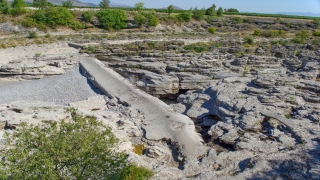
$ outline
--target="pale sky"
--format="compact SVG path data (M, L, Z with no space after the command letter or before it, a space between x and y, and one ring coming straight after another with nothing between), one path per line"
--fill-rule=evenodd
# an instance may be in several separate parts
M224 8L235 8L242 12L249 12L266 13L289 12L305 12L320 13L320 0L110 0L115 3L125 4L133 7L136 2L145 2L145 7L150 8L161 8L166 7L172 4L172 5L180 7L184 9L188 9L191 7L196 7L201 8L206 7L206 8L210 7L214 3L218 7L220 6ZM80 1L93 3L98 4L102 0L80 0Z

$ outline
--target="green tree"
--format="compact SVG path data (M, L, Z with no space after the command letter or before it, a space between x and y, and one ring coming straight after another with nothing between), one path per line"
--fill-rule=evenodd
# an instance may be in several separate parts
M109 0L103 0L99 3L99 7L103 9L109 8L110 2Z
M234 8L231 8L227 9L227 12L231 12L238 13L240 12L236 9Z
M118 9L106 9L98 12L96 16L97 16L99 20L102 24L104 28L109 29L119 29L124 28L126 27L126 23L127 17L125 11Z
M144 8L144 3L142 2L136 2L138 3L134 3L136 4L134 5L136 9L140 14L141 12Z
M1 172L2 175L6 175L12 179L120 179L124 179L120 176L126 176L130 173L124 172L131 168L126 155L115 151L114 147L118 140L111 132L111 128L106 126L101 122L97 121L95 117L84 117L76 113L76 111L71 109L71 120L62 120L59 122L50 122L46 124L36 125L29 125L22 123L20 128L12 134L6 134L6 139L8 147L5 152L6 164L6 172ZM0 169L3 171L3 167Z
M41 9L45 9L48 5L48 4L47 0L33 0L33 6L38 8Z
M15 15L20 15L26 13L27 11L26 6L28 5L23 1L25 0L14 0L12 4L12 8L13 7L11 11L12 14Z
M216 6L214 3L211 7L206 10L206 15L211 16L215 16L216 14Z
M62 3L62 7L68 8L69 9L73 7L73 2L70 0L66 0L68 1L63 1Z
M197 8L193 9L192 13L192 17L196 20L202 20L203 19L206 12L206 10L204 9L199 9L196 7Z
M9 8L10 8L9 4L7 0L0 0L0 13L7 14L9 13Z
M174 7L175 6L171 5L169 7L168 5L167 11L169 15L174 12Z
M219 7L217 11L217 15L218 17L222 17L223 15L223 8L221 7Z

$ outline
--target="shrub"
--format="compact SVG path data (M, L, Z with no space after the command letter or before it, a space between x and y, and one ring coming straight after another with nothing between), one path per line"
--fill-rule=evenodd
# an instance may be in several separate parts
M216 30L214 27L210 27L208 30L209 33L214 34Z
M316 39L312 41L312 44L315 45L320 46L320 39Z
M72 13L66 8L62 7L50 7L52 8L48 8L45 12L46 19L46 23L52 26L52 27L56 27L58 25L62 25L66 26L74 20Z
M261 32L261 30L254 30L254 31L253 35L258 36L260 36Z
M73 30L84 29L85 28L85 24L74 20L75 21L71 21L69 24L69 27L73 29Z
M44 10L36 10L38 11L33 11L35 12L31 15L32 19L33 19L37 22L43 22L45 23L47 19L46 16L46 14Z
M30 31L28 34L27 38L32 39L39 37L38 36L36 32L34 31Z
M206 12L206 10L205 9L201 9L195 8L192 12L192 18L194 18L196 20L202 20L203 19Z
M244 38L243 38L245 43L250 44L254 44L254 38L252 36L246 35L248 36L244 36Z
M305 41L298 37L295 38L294 39L293 37L292 42L296 43L301 44Z
M184 48L185 50L189 50L199 53L206 51L208 51L207 45L205 44L200 43L197 43L193 44L185 45Z
M320 27L320 20L316 19L318 20L314 20L313 23L314 25L315 23L315 27L318 28Z
M0 13L7 14L9 13L9 4L7 0L1 0L0 3Z
M148 25L151 26L156 26L160 23L158 23L158 18L154 16L148 19Z
M127 19L125 11L117 9L104 9L106 10L102 10L97 13L97 16L99 20L103 25L104 28L109 29L118 29L125 28L126 26L126 19Z
M211 24L213 22L214 18L213 16L207 16L205 20L207 21L207 23Z
M126 155L115 151L114 147L118 140L112 133L111 128L106 126L101 122L97 121L95 117L84 117L76 113L75 109L69 109L71 116L71 120L62 120L59 122L49 122L38 125L27 125L25 122L20 124L21 128L17 129L13 134L6 133L6 142L9 147L5 151L6 165L0 168L0 173L5 180L7 176L14 179L132 179L132 177L143 179L150 178L153 174L153 172L145 168L129 164Z
M37 25L37 23L31 18L25 18L22 22L21 20L21 25L25 27L36 27Z
M93 14L91 12L87 11L82 14L83 18L85 21L86 22L91 22L93 17Z
M310 38L311 34L311 32L307 30L302 30L296 33L296 39L299 39L300 43L302 43L306 40Z
M11 14L14 15L21 15L26 13L27 11L26 6L27 6L25 2L22 0L14 0L12 3L12 7L13 7L10 11Z
M188 12L182 12L184 13L180 13L178 16L178 19L181 21L189 22L191 19L191 14Z
M133 164L134 165L131 165L122 172L122 177L125 177L120 179L131 180L145 180L151 178L154 174L154 172L144 167Z
M141 13L141 16L142 14L145 18L146 17L147 24L150 26L157 26L158 24L158 19L153 13L147 12L149 13ZM137 16L136 14L135 18Z
M146 17L140 14L138 14L134 16L134 21L140 25L138 26L142 26L144 23L145 25L146 19L147 21Z
M319 30L315 32L312 34L315 36L320 36L320 30Z
M134 153L135 153L139 155L143 155L146 149L146 147L142 144L138 144L133 146L134 147L134 151L133 149ZM141 65L137 65L136 67L137 69L141 69Z
M261 31L260 36L267 37L267 38L274 37L284 37L286 34L286 32L282 30L268 30L264 31Z
M243 19L239 17L232 17L229 19L237 24L241 24L243 21Z

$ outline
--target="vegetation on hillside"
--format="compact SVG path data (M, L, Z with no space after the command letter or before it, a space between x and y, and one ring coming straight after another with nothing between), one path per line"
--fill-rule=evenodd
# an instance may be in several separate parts
M71 119L66 119L56 122L47 121L37 125L22 123L15 133L9 133L5 134L7 147L5 151L5 161L2 161L0 172L0 179L120 179L146 179L153 176L153 172L146 168L129 163L125 154L114 150L118 140L113 134L110 127L105 126L102 122L97 121L95 117L83 116L77 113L75 109L67 109L71 114Z
M125 11L117 9L106 9L99 11L96 15L104 28L109 30L116 29L116 30L118 29L125 28L126 26L127 15L126 15Z

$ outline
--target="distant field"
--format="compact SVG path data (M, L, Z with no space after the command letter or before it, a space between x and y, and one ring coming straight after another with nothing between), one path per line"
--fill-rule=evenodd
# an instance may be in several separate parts
M319 20L320 20L320 17L302 16L291 15L277 14L273 14L255 13L247 13L239 12L241 13L229 12L224 12L225 15L241 15L246 16L265 17L286 18L297 19ZM89 11L87 10L95 11L100 10L100 7L96 6L73 6L72 10L85 11ZM149 11L154 10L155 12L162 13L166 13L167 11L167 9L157 9L145 8L144 11ZM111 7L111 9L121 9L125 11L130 11L135 12L136 8L115 7ZM174 16L175 16L181 13L189 11L190 10L174 10L174 13L170 14ZM29 4L27 4L31 7L33 5Z
M320 18L318 17L302 16L289 15L277 14L270 14L254 13L232 13L226 12L223 14L228 15L240 15L249 16L264 17L268 17L283 18L300 19L308 19L312 20L319 19L320 21Z

